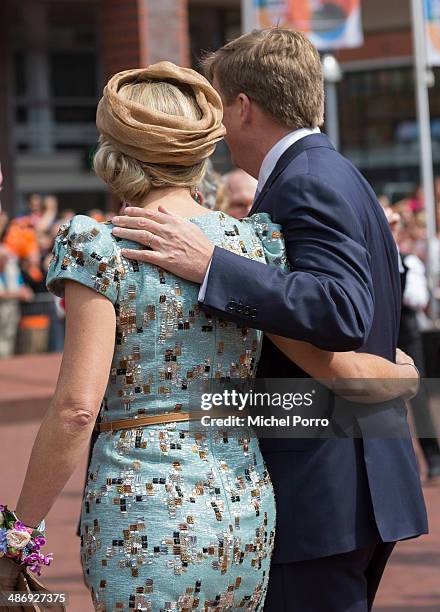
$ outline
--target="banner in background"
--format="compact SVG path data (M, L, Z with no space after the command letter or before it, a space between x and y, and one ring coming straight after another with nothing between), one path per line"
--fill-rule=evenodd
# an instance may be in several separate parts
M251 0L254 4L257 14L257 27L268 27L272 26L289 27L299 30L305 33L318 49L323 51L351 47L361 46L363 42L361 19L360 0Z
M426 31L427 59L428 66L436 66L440 65L440 0L424 0L425 27Z

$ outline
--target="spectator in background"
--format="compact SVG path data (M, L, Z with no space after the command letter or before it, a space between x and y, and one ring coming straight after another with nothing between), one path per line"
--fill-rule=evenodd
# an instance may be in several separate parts
M425 267L419 256L407 251L416 244L408 240L407 229L407 223L401 224L401 216L389 205L389 200L381 195L378 199L383 208L388 220L394 238L399 248L399 259L403 298L398 343L399 348L412 357L423 379L425 372L423 347L419 321L419 314L427 307L429 300L429 294ZM412 410L417 437L428 468L428 478L433 479L440 476L440 447L437 436L436 428L430 410L429 397L422 379L419 392L409 403Z
M238 219L246 217L251 209L254 199L257 187L257 180L252 177L244 171L240 169L234 169L223 177L224 187L224 200L221 207L222 211Z
M102 210L98 209L92 209L86 212L87 216L91 217L91 218L100 223L105 221L105 214Z
M6 233L5 238L5 243L20 261L27 261L27 266L31 265L35 267L35 263L40 257L45 255L45 251L49 246L46 237L55 222L58 210L58 202L55 196L48 195L43 198L37 194L31 194L28 200L28 208L29 214L18 217L12 220ZM38 273L33 269L32 276L39 277Z
M35 253L31 253L26 257L21 260L20 265L22 273L26 283L32 288L35 293L42 293L46 292L45 281L45 275L42 266L40 251Z
M402 309L398 345L401 349L412 357L423 378L425 374L425 368L422 339L418 317L418 313L425 309L429 301L429 294L425 267L423 263L416 255L401 253L401 257L404 270L401 275L403 291ZM428 392L422 380L419 392L410 402L413 414L415 426L420 445L428 467L428 478L440 477L440 448L435 427L430 410Z
M32 289L34 293L34 303L22 306L22 316L17 345L17 351L21 354L29 354L42 353L47 351L49 346L49 338L51 325L54 315L55 308L52 297L48 292L46 286L46 272L43 268L43 261L41 257L41 250L37 254L33 254L21 260L21 269L24 280Z
M26 216L12 219L6 232L4 239L4 243L8 248L20 261L30 258L34 260L39 257L39 252L40 252L37 234L30 217Z
M0 242L2 242L8 225L9 219L7 214L2 209L1 202L1 198L0 201ZM2 191L3 185L3 178L1 164L0 162L0 192Z
M43 198L40 194L33 193L29 197L27 202L30 221L38 234L43 233L49 230L51 226L55 221L58 209L58 201L56 197L52 195L47 195Z
M19 300L30 301L33 296L32 291L23 284L23 280L16 259L6 246L0 244L0 358L8 357L14 353L16 335L20 317L20 311ZM3 187L3 177L0 165L0 193ZM0 215L2 215L1 204L0 200Z
M3 239L6 233L9 221L9 218L6 212L2 211L0 205L0 242L3 242Z
M61 211L60 215L56 223L58 224L62 224L68 221L69 221L75 216L76 212L72 209L63 209L65 210Z
M416 190L412 197L409 198L409 207L413 213L417 213L423 211L425 207L424 202L424 194L423 187L419 186Z
M427 252L426 212L424 204L424 196L423 189L420 185L413 194L395 203L393 209L401 215L401 226L399 232L399 242L402 252L415 254L424 262L426 262ZM439 177L436 177L435 184L435 194L436 202L439 202L440 194L440 182Z
M35 228L37 233L37 237L40 249L40 256L42 261L51 252L56 234L53 233L53 228L57 227L58 203L58 199L52 195L47 195L43 200L43 212L36 223Z
M53 195L48 195L43 198L43 205L41 214L35 225L38 235L43 234L49 232L51 228L55 222L58 214L58 198Z
M0 245L0 358L8 357L14 354L16 336L20 318L20 301L29 302L33 299L33 293L31 289L25 285L16 259L8 250L5 246Z
M439 212L440 206L440 176L436 175L434 178L434 191L435 201L437 212Z
M35 221L38 221L42 214L43 202L42 195L35 193L33 193L28 196L27 205L28 211L30 216L35 218Z
M32 304L22 304L22 314L17 342L17 352L22 353L31 353L44 352L48 349L50 329L54 326L51 322L57 323L55 316L55 307L52 297L48 294L45 284L45 275L44 262L52 248L54 236L53 231L58 212L58 199L52 195L41 196L35 193L28 196L28 214L22 216L12 220L5 236L5 244L17 257L25 283L34 291L34 300Z
M223 193L224 191L222 178L220 174L215 171L211 160L208 158L205 174L199 186L195 199L206 208L213 210L217 210L221 209L221 204L223 200Z

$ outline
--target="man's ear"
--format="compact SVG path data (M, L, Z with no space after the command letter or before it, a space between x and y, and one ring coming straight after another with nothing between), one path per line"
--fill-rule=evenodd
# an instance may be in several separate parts
M251 118L251 101L249 97L243 93L238 94L238 101L240 108L240 118L242 125L250 122Z

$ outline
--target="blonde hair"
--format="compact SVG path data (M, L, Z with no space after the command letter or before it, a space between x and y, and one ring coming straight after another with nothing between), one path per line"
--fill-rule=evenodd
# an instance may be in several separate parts
M278 28L270 28L256 31L241 36L205 57L202 62L207 78L212 82L215 76L227 103L231 103L240 93L244 93L258 104L261 109L284 126L293 129L307 127L314 128L322 125L324 118L324 88L322 66L317 48L301 33L293 30Z
M206 159L193 166L185 166L145 163L127 155L118 150L112 143L101 136L98 148L94 157L94 169L96 174L107 183L113 193L123 201L140 205L152 188L167 187L196 187L202 179L205 173ZM194 120L199 120L201 116L201 111L189 87L164 81L145 81L130 83L123 86L119 92L121 98L140 104L165 114L183 117Z

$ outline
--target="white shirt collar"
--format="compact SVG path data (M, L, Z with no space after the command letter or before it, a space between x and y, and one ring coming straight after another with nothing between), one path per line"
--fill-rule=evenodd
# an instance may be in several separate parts
M319 127L315 128L302 128L289 133L281 139L269 150L264 159L261 166L258 179L257 193L261 192L265 184L275 167L278 161L285 151L296 142L303 138L312 134L320 133Z

